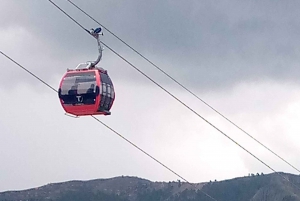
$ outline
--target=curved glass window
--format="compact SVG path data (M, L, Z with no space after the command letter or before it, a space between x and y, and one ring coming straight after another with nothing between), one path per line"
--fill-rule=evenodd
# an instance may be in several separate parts
M93 104L95 103L96 95L96 87L97 85L95 72L81 72L79 73L68 73L64 78L62 82L61 91L60 95L62 100L63 100L64 104Z
M104 110L105 110L109 111L112 105L114 98L114 90L112 82L108 75L105 73L100 72L101 83L100 90L101 99L99 107L99 111Z

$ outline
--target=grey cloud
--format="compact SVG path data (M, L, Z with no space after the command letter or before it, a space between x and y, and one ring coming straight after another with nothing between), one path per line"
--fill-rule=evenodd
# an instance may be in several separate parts
M299 13L296 8L299 3L295 1L289 2L281 2L265 1L253 2L227 1L223 3L207 1L202 2L194 1L188 2L170 1L156 2L158 1L144 2L129 1L123 2L111 1L109 5L105 3L107 10L105 18L101 18L99 12L95 11L100 3L90 3L94 9L89 10L94 16L143 53L153 55L158 58L156 63L169 63L164 68L179 79L191 86L203 88L231 86L237 83L245 81L261 81L267 79L275 79L280 82L290 80L296 82L300 72L297 67L299 54L298 34L300 30L298 26Z
M276 110L279 97L280 108L287 107L296 97L285 98L289 95L283 92L292 90L290 84L280 90L273 84L282 81L296 82L299 72L297 65L299 52L298 35L298 2L268 1L245 2L237 1L129 1L85 1L73 0L126 41L185 84L198 90L208 90L212 92L204 94L208 100L235 119L248 125L246 128L258 128L270 116L282 115ZM13 189L40 185L49 182L81 178L87 178L85 167L91 168L88 177L92 178L125 174L139 175L160 179L170 179L174 177L161 172L161 166L154 171L145 171L154 164L134 149L125 151L128 145L122 141L117 141L110 132L82 117L78 122L64 117L56 94L47 95L47 89L0 55L0 63L5 67L0 76L2 102L0 128L1 142L6 151L0 154L6 165L1 167L3 173L0 181L11 180L0 184L1 189ZM117 96L111 116L105 119L109 124L164 161L176 168L182 168L181 172L198 181L210 180L200 172L206 172L218 178L228 174L223 165L232 170L229 163L222 154L231 157L236 154L231 161L243 172L239 151L225 152L219 151L235 146L218 135L206 124L188 113L183 107L166 96L160 89L147 86L149 82L140 76L106 48L101 66L107 69L115 82ZM32 1L0 0L6 6L0 8L1 34L21 27L26 30L19 45L14 44L14 40L0 40L1 49L55 87L66 68L73 68L77 63L96 58L96 42L47 1ZM103 40L143 70L163 84L170 83L145 62L122 45L105 32ZM64 1L55 1L87 28L98 26ZM259 81L267 79L275 79L269 84L276 89L261 85L248 85L240 90L227 93L223 90L238 83L246 81ZM179 92L174 90L180 96L211 120L218 119L200 105ZM11 161L7 153L15 155L17 159L37 161L41 170L28 163L22 168L17 167L18 161ZM263 126L259 131L268 140L275 141L270 145L284 147L279 137L270 131L268 137ZM197 168L192 167L187 170L185 160L188 155L192 165L196 162ZM274 132L287 133L286 129L279 131L277 123L271 122L270 127L274 127ZM252 163L244 164L246 169L253 169ZM23 175L26 180L18 182L18 175ZM206 146L212 150L211 156L206 154ZM132 159L120 168L128 156ZM11 179L11 169L18 173ZM27 102L19 102L26 97L32 99ZM297 154L290 156L295 163ZM41 176L32 181L38 172ZM211 166L220 168L212 171ZM212 159L212 163L207 162L208 157ZM112 153L103 155L110 149ZM220 121L216 120L217 124L223 125ZM18 148L23 145L25 151ZM224 158L224 163L220 162L220 158ZM223 89L221 93L215 89ZM248 145L248 137L244 143ZM54 162L57 166L51 167ZM136 168L133 163L141 168Z
M274 79L278 81L286 81L297 82L300 73L297 67L299 62L299 44L298 36L300 31L299 24L300 15L297 9L300 2L294 1L285 2L263 1L242 2L238 1L191 1L187 2L175 1L101 1L88 1L82 2L73 0L80 6L115 33L180 81L188 86L200 90L221 89L246 81L261 81L267 79ZM44 42L53 61L62 61L71 66L71 61L77 64L76 58L94 58L96 53L96 42L47 1L4 1L9 8L2 14L2 22L7 26L25 26L35 37ZM135 62L136 55L122 45L106 32L103 40L117 51L133 60L136 65L151 68L148 64L139 59ZM65 1L54 1L88 29L97 25ZM52 74L61 69L60 65L45 69L46 74ZM126 74L123 79L131 81L133 77ZM167 79L158 77L159 80L165 83L170 83ZM106 54L111 56L108 60L118 59L110 54L105 52L104 59ZM24 47L29 52L31 47ZM39 57L37 54L32 57ZM11 12L12 8L16 12Z

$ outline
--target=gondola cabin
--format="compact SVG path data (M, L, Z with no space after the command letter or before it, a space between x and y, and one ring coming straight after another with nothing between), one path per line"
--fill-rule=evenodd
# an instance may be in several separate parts
M68 70L61 80L58 93L61 104L65 112L76 116L93 115L111 115L110 110L113 104L115 96L115 93L112 81L111 80L107 73L107 71L101 68L96 67L91 69L82 68L84 69L77 68L74 70Z

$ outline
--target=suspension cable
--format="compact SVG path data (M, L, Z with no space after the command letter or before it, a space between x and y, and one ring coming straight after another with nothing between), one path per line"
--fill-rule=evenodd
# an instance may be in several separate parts
M105 26L90 15L77 5L73 2L71 0L67 0L68 2L91 19L92 20L102 27L125 45L153 66L162 73L181 87L193 96L200 101L219 115L235 127L241 131L253 140L262 146L278 158L298 172L300 173L300 170L285 159L270 148L268 147L253 136L224 115L205 101L202 99L195 93L189 89L184 85L174 78L169 74L138 51L110 30Z
M192 186L195 185L190 182L178 173L173 170L150 154L128 139L112 128L97 118L93 115L90 116L99 123L101 124L118 136L124 140L128 143L133 146L144 154L159 164L172 173L177 176L181 179L187 183ZM53 91L57 93L58 92L57 90L42 79L37 76L26 68L24 67L13 59L1 51L0 52L1 54L11 61L24 70L39 81L41 82ZM215 201L219 201L201 189L199 189L202 193L211 199Z
M155 81L138 68L122 56L107 45L102 41L101 42L104 46L110 50L125 62L128 64L149 80L160 88L185 107L191 112L193 113L212 127L231 141L238 146L257 160L275 173L279 175L285 180L289 182L294 186L300 190L300 187L299 187L293 183L287 178L282 175L266 163L236 141L217 127L198 113L170 92L161 85ZM89 31L86 29L78 22L68 14L51 0L47 0L51 3L57 8L74 22L91 35Z

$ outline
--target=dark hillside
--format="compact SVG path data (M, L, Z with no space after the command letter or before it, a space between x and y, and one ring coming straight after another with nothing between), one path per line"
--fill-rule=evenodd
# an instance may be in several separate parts
M46 185L38 188L21 191L10 191L0 193L0 201L77 201L81 200L90 201L97 201L101 200L106 201L183 201L211 201L211 199L202 193L201 190L207 193L219 201L300 201L300 177L296 175L282 173L278 174L273 173L268 175L256 175L252 174L251 176L222 181L209 182L190 185L181 181L173 182L153 182L135 177L119 177L108 179L100 179L88 181L73 181Z

